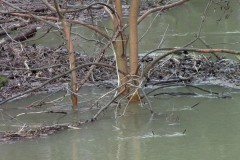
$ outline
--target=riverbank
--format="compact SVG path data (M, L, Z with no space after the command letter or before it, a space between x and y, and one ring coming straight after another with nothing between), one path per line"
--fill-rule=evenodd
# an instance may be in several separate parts
M62 48L58 48L54 49L41 46L13 44L9 43L3 47L0 57L0 75L4 75L7 77L8 81L5 86L1 88L0 100L2 101L8 98L21 93L32 88L40 87L45 82L55 77L56 76L68 71L69 66L68 59L68 53L66 49ZM223 58L218 60L215 59L210 56L190 54L182 54L180 55L171 55L159 61L150 72L146 86L154 86L169 82L199 84L205 83L206 84L212 84L235 88L239 88L240 82L240 65L238 61ZM115 71L116 70L102 67L96 67L87 82L88 85L98 84L100 82L109 82L116 86L117 75ZM69 75L65 75L52 81L48 84L38 89L33 91L33 93L44 92L49 92L66 87L70 80ZM76 52L76 62L77 66L87 63L91 63L95 61L95 57L80 54ZM84 67L77 70L78 78L78 84L84 79L86 74L88 73L89 67ZM113 56L105 56L101 62L113 67L115 67L115 61ZM145 66L152 61L153 57L148 57L146 61L143 62L139 59L140 66Z

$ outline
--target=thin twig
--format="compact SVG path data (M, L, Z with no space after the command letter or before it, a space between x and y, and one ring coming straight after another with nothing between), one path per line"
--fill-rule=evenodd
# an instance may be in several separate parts
M104 67L113 69L117 69L116 68L107 64L101 63L89 63L85 64L78 66L77 67L70 70L54 77L51 79L50 79L39 86L28 90L23 92L19 94L6 99L1 102L0 101L0 105L1 105L7 102L16 98L27 94L43 87L44 86L57 79L72 72L74 70L76 70L80 68L84 68L83 67L95 65ZM121 72L120 69L119 71ZM124 74L123 71L122 73Z

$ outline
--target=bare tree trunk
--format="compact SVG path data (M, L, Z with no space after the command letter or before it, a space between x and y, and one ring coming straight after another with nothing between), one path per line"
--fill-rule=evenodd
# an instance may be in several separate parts
M66 40L67 42L67 46L69 54L70 70L71 70L76 67L75 62L75 58L73 44L71 38L70 29L67 22L66 23L65 19L60 20L62 21L63 28L65 35ZM77 77L76 70L73 70L71 73L71 93L72 91L71 95L72 105L73 110L77 110L78 99L76 94L75 94L77 91Z
M126 48L126 37L124 33L125 32L120 32L119 36L117 37L115 42L114 43L114 47L116 56L116 60L117 68L122 71L126 73L128 73L126 55L125 56ZM114 17L113 24L114 22L114 31L117 32L121 29L123 25L122 14L122 4L121 0L115 0L115 6L117 15L115 16ZM118 71L118 76L119 86L121 86L119 92L125 91L122 93L128 93L128 89L122 84L125 84L127 81L127 77L123 74L119 72Z
M130 74L132 75L136 75L137 70L138 66L138 32L137 23L139 7L139 0L132 0L131 3L129 19L129 32L130 50Z
M129 20L129 33L130 51L130 73L135 79L134 75L137 75L138 65L138 30L137 26L138 24L137 19L138 21L139 4L139 0L132 0L131 2ZM134 93L131 98L131 101L134 102L138 102L140 101L139 97L138 92L134 92ZM140 82L133 80L134 85L138 85L139 83Z
M70 70L74 69L76 67L75 62L75 58L73 44L72 42L70 28L66 20L62 14L58 5L57 1L55 0L54 1L55 7L59 17L60 21L62 22L63 30L65 34L65 38L67 42L67 49L68 47L69 56ZM73 70L71 73L71 94L72 106L73 110L77 110L78 99L76 94L77 90L77 77L76 70Z

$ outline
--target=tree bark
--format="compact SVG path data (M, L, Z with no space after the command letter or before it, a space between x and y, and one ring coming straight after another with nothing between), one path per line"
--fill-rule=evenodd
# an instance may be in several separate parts
M130 74L132 75L136 75L137 70L138 66L138 32L137 23L139 7L139 0L132 0L131 3L129 19L129 33L130 51Z
M126 48L126 37L124 33L120 31L120 33L117 37L113 44L114 44L114 46L116 57L116 64L118 69L124 71L122 72L128 73L126 55L125 56ZM122 12L122 4L121 0L115 0L116 17L115 15L113 20L114 26L114 31L117 32L122 29L123 25ZM127 87L122 84L125 84L127 81L127 77L123 74L119 72L118 71L118 76L119 86L123 86L119 88L119 92L128 93Z
M70 71L71 70L72 70L71 74L71 96L72 106L73 110L77 110L78 100L78 98L76 94L77 90L77 75L76 70L74 70L72 69L76 68L75 61L74 49L71 37L71 33L70 28L67 21L66 20L61 12L58 4L56 0L54 0L54 3L56 10L57 13L61 22L62 22L63 30L65 34L65 38L67 42L67 47L69 54Z
M62 21L63 28L65 35L66 40L67 42L67 46L69 54L69 56L70 70L71 70L76 67L75 62L75 58L73 44L71 38L70 29L67 22L66 23L65 19L60 20ZM76 70L73 70L71 73L71 93L72 91L71 96L72 106L73 110L77 110L78 100L77 95L75 94L77 91L77 77Z
M137 19L138 21L139 4L139 0L132 0L131 2L129 20L129 33L130 51L130 74L135 78L133 79L137 78L134 76L137 75L138 65L138 27L137 29L138 24ZM139 96L137 91L130 97L131 102L139 102L140 100ZM139 82L135 80L133 80L133 84L137 86L139 85Z

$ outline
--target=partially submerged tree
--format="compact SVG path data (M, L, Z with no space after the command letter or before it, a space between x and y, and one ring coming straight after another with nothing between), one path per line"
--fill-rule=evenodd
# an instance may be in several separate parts
M127 93L128 91L128 90L125 85L122 85L127 83L127 79L126 75L128 72L127 61L126 50L127 38L125 34L122 30L123 24L122 3L121 0L115 0L115 4L114 2L116 12L116 16L112 16L114 25L114 32L119 32L119 35L117 35L116 39L113 43L114 48L117 67L118 68L124 72L126 74L119 73L118 71L118 76L119 86L121 86L119 90L120 92Z
M99 58L97 58L96 63L100 61L102 57L105 50L113 43L115 53L116 61L116 69L117 67L119 86L118 95L125 94L129 94L128 98L129 98L131 102L140 102L140 97L138 92L143 76L138 71L139 65L138 58L138 24L145 18L150 14L158 11L162 11L173 7L178 6L188 1L189 0L181 0L164 6L160 6L147 10L143 15L139 17L139 6L140 0L132 0L130 6L130 10L128 20L128 24L123 24L122 5L122 0L114 0L113 7L105 3L101 3L97 2L83 7L81 5L78 7L61 9L58 5L58 1L54 0L54 8L47 0L41 0L52 12L57 13L58 17L48 16L44 16L36 15L32 13L28 13L24 10L12 4L5 0L2 0L3 4L5 4L11 7L20 12L13 12L7 13L14 16L34 18L38 20L42 21L54 27L58 27L52 22L57 21L61 21L67 43L67 47L69 52L69 59L71 74L71 81L72 103L74 109L76 109L77 103L77 97L75 94L77 91L77 81L75 69L75 58L73 46L70 31L69 24L75 24L82 25L96 32L104 37L109 40L109 41L101 51ZM73 20L65 18L64 14L69 13L75 13L90 9L95 6L102 7L112 16L114 26L113 30L114 30L113 36L108 36L108 34L94 26L86 23L80 20ZM129 54L126 53L128 45L129 45L130 50ZM94 70L94 66L92 66L90 71ZM128 57L131 61L127 62ZM129 27L129 31L125 30Z
M54 0L54 3L56 11L61 22L63 27L63 31L64 31L67 44L67 48L69 53L69 65L70 63L69 69L72 70L71 74L71 84L70 82L71 90L71 96L72 106L74 110L77 110L78 99L76 94L77 92L77 77L76 70L73 70L76 67L75 62L75 58L73 44L71 36L71 32L69 24L66 20L60 9L60 8L56 0Z
M119 81L120 91L124 91L123 93L127 94L130 90L134 90L130 93L129 98L131 102L140 102L140 97L138 93L138 89L142 81L142 77L138 70L139 69L138 40L138 24L145 18L150 14L158 11L162 11L182 4L189 0L181 0L177 2L165 6L161 6L154 8L152 8L147 11L141 16L139 18L139 6L140 0L132 0L130 6L130 10L128 20L128 24L123 25L122 14L122 4L121 0L115 0L115 4L114 2L116 12L115 16L112 14L114 25L114 30L117 37L113 42L115 47L114 46L115 51L117 64L117 68L128 74L124 75L119 73ZM126 49L129 44L130 51L128 55L126 52ZM128 65L127 58L131 59ZM126 30L129 26L129 31L127 32ZM129 38L129 41L126 40ZM129 57L125 56L129 55Z
M51 134L64 129L80 129L75 127L89 121L93 121L112 103L117 102L115 116L117 118L125 114L126 108L130 102L139 102L144 97L151 108L151 104L147 97L150 93L167 86L161 85L146 94L141 88L144 88L143 83L147 79L148 75L155 72L151 70L161 70L160 67L153 68L155 64L159 64L160 60L164 61L173 60L173 64L178 67L172 69L172 63L165 65L165 68L171 68L171 74L178 76L182 83L174 85L189 87L214 95L218 98L230 98L228 96L187 84L190 77L181 77L180 71L185 76L185 70L189 69L194 76L202 66L212 66L214 62L205 57L200 57L203 59L198 59L194 61L189 61L188 58L194 58L190 56L183 56L180 58L173 57L166 60L162 60L166 56L176 53L181 54L186 52L203 53L228 53L236 55L240 55L239 51L224 49L211 49L200 35L203 22L205 21L206 16L206 10L202 17L202 20L195 38L191 41L181 48L160 48L154 49L142 57L139 57L138 50L138 24L144 20L150 14L159 11L161 11L183 4L189 0L180 0L174 3L164 5L148 9L144 14L139 16L139 6L140 0L123 1L119 0L112 1L111 5L104 3L95 3L85 6L71 8L63 8L59 7L58 0L53 0L51 4L46 0L41 0L51 11L51 13L44 13L44 15L28 12L12 4L5 0L2 0L3 3L18 11L3 13L14 16L31 18L41 21L58 29L65 36L63 36L69 56L69 70L63 73L56 75L42 83L38 87L30 89L18 95L9 98L0 102L0 105L6 102L22 95L27 94L44 86L53 81L69 74L71 75L71 97L73 109L77 110L77 98L76 94L78 91L77 82L76 71L81 68L90 67L87 76L79 83L84 83L88 79L95 67L105 67L115 69L118 75L118 86L104 95L97 98L96 102L98 110L94 116L84 122L77 122L74 127L69 122L62 125L56 125L38 128L33 130L28 128L24 129L25 125L17 132L7 133L0 133L0 139L5 138L9 140L19 138L32 138L47 134ZM71 29L71 24L82 25L94 31L107 40L102 48L94 63L84 63L85 61L78 65L75 64L75 59ZM100 29L92 24L77 20L68 18L67 13L77 13L84 10L93 8L103 8L108 12L112 19L113 25L113 33L110 35L102 29ZM111 46L112 44L116 62L116 67L106 64L100 62L107 48ZM31 112L21 113L15 116L8 116L11 120L23 115L30 114L37 114L48 113L61 114L65 115L68 112L62 111L45 110L41 112ZM230 69L233 73L226 76L238 76L234 71L239 69L239 62L234 66L230 60L227 64L225 60L221 60L215 69L219 69L223 66L230 65L234 67ZM122 3L131 3L129 15L125 18L129 21L124 25L122 10L123 10ZM145 64L140 64L147 56L157 51L164 51L160 56L150 57L152 61ZM111 100L103 106L99 105L100 99L108 94L114 95ZM198 40L205 44L207 49L194 48L189 46ZM161 92L162 93L150 94L154 96L165 94L173 96L180 95L175 92L169 92L165 93ZM0 44L12 41L21 41L21 40L10 37L1 41ZM127 98L128 102L125 107L120 107L120 103L123 98ZM26 70L38 70L38 68L31 68L26 63ZM130 108L134 113L141 108L132 107ZM207 10L213 1L209 0L206 9ZM8 31L3 31L0 35L8 35ZM36 102L40 105L46 97ZM222 79L225 72L221 73L219 77ZM29 38L24 33L23 40ZM155 85L164 82L158 80ZM197 103L189 108L193 108L200 103ZM60 27L53 22L59 22ZM15 30L15 26L8 29ZM185 61L190 64L193 65L185 65ZM0 87L1 89L1 74L0 76ZM4 78L2 84L7 82ZM168 83L173 79L164 81ZM191 95L199 95L195 93L190 93ZM79 4L84 4L83 0ZM118 110L124 108L122 112ZM184 64L182 67L178 64ZM182 95L190 95L184 93ZM117 93L113 94L112 93L117 91ZM170 84L169 86L174 86Z
M131 2L129 18L129 34L130 52L130 77L131 75L133 85L137 86L138 87L140 83L137 77L138 73L137 74L138 68L138 64L139 66L138 59L138 23L137 21L139 13L139 0L132 0ZM134 94L130 97L130 101L133 102L140 102L140 97L138 94L138 88L137 90L132 93Z
M14 16L32 18L43 22L56 28L59 28L53 22L61 21L62 26L61 30L65 33L65 38L67 42L67 47L69 52L70 70L68 73L72 73L71 89L72 95L72 103L76 109L77 103L77 98L75 94L77 91L77 82L75 70L80 67L75 65L74 51L71 36L70 24L74 24L84 26L92 30L107 40L107 42L101 49L98 56L93 64L86 64L91 66L89 72L82 82L84 84L96 66L105 66L99 63L104 55L106 49L112 45L114 49L118 76L118 92L113 99L114 100L118 96L123 95L128 98L132 102L139 102L140 98L138 90L141 89L143 83L149 72L159 60L171 54L182 51L191 51L208 53L213 52L226 52L234 54L240 54L237 52L228 50L210 49L207 50L186 48L190 43L182 48L175 48L165 49L161 48L156 50L167 50L167 52L156 58L144 68L140 70L138 50L138 24L143 21L150 13L160 12L183 4L190 0L181 0L161 6L157 6L149 9L139 16L139 6L140 0L132 0L130 6L130 11L127 17L128 23L124 24L122 10L122 0L117 0L113 1L112 5L105 3L96 2L89 5L83 6L81 5L73 7L71 5L66 8L59 8L56 0L54 0L55 4L54 8L52 3L45 0L41 1L51 10L51 14L47 15L39 15L32 13L30 13L12 4L5 0L2 0L3 3L18 11L14 12L4 13ZM111 17L113 21L113 32L111 36L104 30L100 29L92 24L84 22L78 19L71 19L66 17L65 15L71 13L75 14L83 11L93 9L105 9ZM127 49L129 46L129 54ZM104 106L100 111L104 110ZM197 38L199 38L198 34Z

